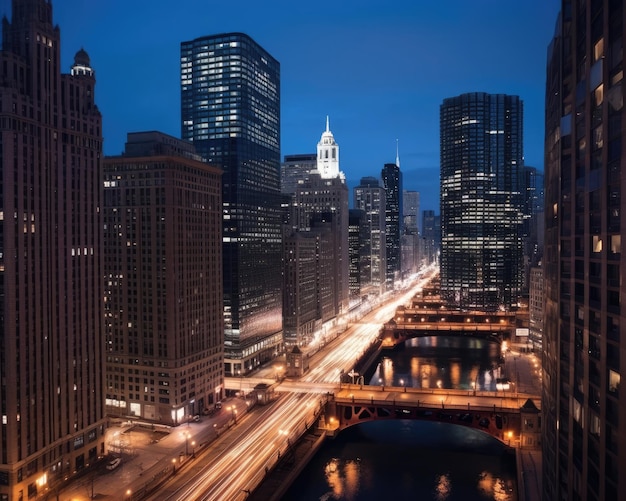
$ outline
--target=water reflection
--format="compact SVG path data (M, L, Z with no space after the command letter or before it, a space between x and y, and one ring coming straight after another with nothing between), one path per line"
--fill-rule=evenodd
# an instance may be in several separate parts
M404 346L391 352L383 352L371 376L365 379L367 384L386 386L403 386L426 389L433 388L480 390L496 391L496 380L501 377L501 366L502 362L499 344L480 339L453 337L428 337L408 340Z
M364 423L344 430L336 438L327 441L288 491L282 501L368 501L373 499L461 501L514 501L517 497L515 490L516 474L514 456L507 454L502 443L481 431L453 424L413 420L384 420ZM471 338L423 338L411 340L404 347L383 354L365 378L365 382L374 385L405 386L420 388L495 389L501 362L499 344Z
M355 459L342 460L337 458L332 458L324 467L327 485L331 490L325 493L320 499L335 500L341 499L350 500L357 499L359 492L361 473L361 463L359 458Z

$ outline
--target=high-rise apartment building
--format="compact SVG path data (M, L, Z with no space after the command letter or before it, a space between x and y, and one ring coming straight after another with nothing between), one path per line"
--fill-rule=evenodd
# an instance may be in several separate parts
M101 173L102 140L101 115L95 103L95 74L85 50L76 53L70 74L61 74L60 29L53 24L52 5L48 0L13 0L11 20L3 18L0 58L0 147L2 196L0 202L0 302L2 314L0 350L2 425L0 429L0 500L36 499L59 481L86 467L105 453L103 357L104 342L103 331L102 190Z
M396 281L400 280L401 268L401 233L402 221L401 217L402 213L402 176L398 163L389 163L385 164L381 172L382 183L385 190L385 227L386 249L386 289L392 290Z
M158 132L129 133L124 154L104 159L104 218L106 373L106 406L109 416L132 416L175 426L210 407L223 396L223 342L221 232L221 170L204 163L189 143Z
M367 241L364 250L366 254L363 270L370 273L366 280L369 284L367 292L377 295L384 293L386 289L386 250L385 221L386 207L385 188L381 186L378 179L374 177L365 177L360 179L360 184L354 188L354 208L364 211Z
M441 225L441 295L451 304L465 308L490 310L515 306L521 291L523 275L521 234L523 199L523 121L522 102L519 97L501 94L468 93L444 100L440 108L440 138L441 160L440 197Z
M543 468L542 483L544 500L622 500L626 491L626 396L620 385L626 345L625 304L626 265L621 247L626 231L621 219L626 199L626 172L624 88L625 13L624 2L610 0L562 1L555 34L548 50L546 89L545 181L545 240L543 261L545 308L543 331L542 458Z
M282 250L280 188L280 66L278 61L247 35L240 33L229 33L204 37L181 43L181 100L182 138L193 142L196 149L208 162L223 169L223 275L225 346L225 374L230 375L245 373L273 357L282 345Z

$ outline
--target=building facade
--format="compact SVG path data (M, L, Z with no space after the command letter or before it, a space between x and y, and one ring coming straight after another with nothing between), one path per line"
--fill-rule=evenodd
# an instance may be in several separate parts
M433 263L437 262L439 256L441 236L440 227L440 216L436 216L434 211L429 209L422 212L422 234L421 257L420 262L422 266L427 266Z
M129 416L176 426L212 406L223 397L223 344L221 233L221 170L202 162L189 143L158 132L129 133L124 155L104 159L104 219L106 371L106 407L109 415L123 417Z
M310 154L301 154L285 155L281 167L281 194L294 195L297 187L298 183L302 182L308 178L310 172L317 169L317 153Z
M402 176L398 163L389 163L385 164L381 172L382 183L385 190L385 227L386 249L386 286L387 290L393 290L395 282L401 279L401 269L402 254L401 250L402 218Z
M278 61L247 35L239 32L204 37L181 43L181 100L182 138L192 142L204 159L223 169L223 269L225 364L225 375L245 373L274 357L282 346L282 240L280 192L280 66Z
M469 93L444 100L440 108L441 177L440 183L441 239L441 295L449 304L469 309L493 310L517 305L523 282L522 247L521 243L523 198L523 121L522 102L519 97L501 94Z
M370 276L367 266L369 266L368 251L368 228L366 224L366 217L365 212L359 209L349 209L349 281L350 301L351 305L360 303L369 286L368 280Z
M402 207L402 229L403 233L416 234L420 233L419 232L420 192L409 190L402 190L402 196L403 200Z
M625 307L626 262L621 247L626 231L620 217L626 207L626 169L624 91L625 10L623 1L562 1L555 35L548 49L546 85L545 184L545 240L543 261L545 305L543 340L542 449L542 487L544 500L622 500L626 491L626 433L626 396L620 386L626 344Z
M354 188L354 209L364 210L367 240L364 250L366 256L363 271L369 273L365 281L369 283L367 293L379 295L386 291L386 247L385 224L386 205L385 190L380 184L378 179L371 177L363 177L358 186Z
M530 269L529 304L529 342L533 351L540 353L542 348L544 313L544 282L543 269L540 264Z
M12 0L12 19L3 18L0 58L0 149L2 195L0 202L0 302L2 314L0 352L0 397L3 420L0 430L0 500L38 499L66 478L88 466L105 454L104 373L102 229L102 119L95 101L95 74L85 50L76 53L70 74L61 74L60 31L53 23L52 4L45 0Z

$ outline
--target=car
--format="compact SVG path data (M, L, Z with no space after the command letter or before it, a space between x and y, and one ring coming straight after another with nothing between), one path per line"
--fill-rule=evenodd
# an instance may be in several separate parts
M121 457L117 457L108 462L106 466L106 469L111 471L112 470L116 469L121 463L122 462L122 458Z
M221 401L219 401L215 403L215 409L220 409L222 408L222 404Z
M200 419L200 415L194 415L192 419L193 419L194 422L200 422L201 418Z

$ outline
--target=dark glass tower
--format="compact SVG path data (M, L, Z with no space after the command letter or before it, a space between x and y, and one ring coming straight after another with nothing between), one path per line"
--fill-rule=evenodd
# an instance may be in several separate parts
M491 310L503 307L508 308L517 303L523 279L521 234L523 199L522 101L518 97L500 94L470 93L443 100L440 111L441 175L440 183L441 239L441 294L449 303L463 308Z
M60 31L53 23L51 2L44 0L13 0L11 22L5 17L2 22L2 50L0 54L0 215L0 403L3 420L0 429L0 500L43 499L48 488L55 488L65 477L79 472L105 454L103 337L102 180L102 146L101 115L94 101L96 79L86 51L78 50L69 74L61 74Z
M272 56L247 35L240 33L228 33L200 38L181 43L181 100L182 138L193 142L196 149L208 162L223 168L223 266L225 345L225 370L227 376L246 372L272 357L282 342L282 301L280 187L280 65Z
M626 171L624 91L625 2L609 0L563 1L554 38L548 49L546 88L545 183L545 239L543 265L545 303L543 341L543 393L542 398L543 500L622 500L626 491L626 398L620 384L626 360L625 296L626 266L621 248L626 229L620 220L626 199Z
M391 291L394 287L394 282L400 279L401 265L401 245L400 238L401 234L402 194L402 178L400 169L398 165L393 163L386 163L381 172L381 177L385 193L385 208L386 262L386 289Z

